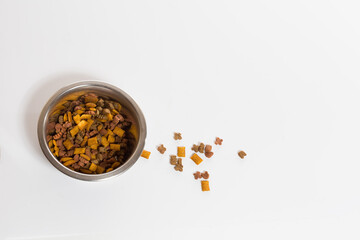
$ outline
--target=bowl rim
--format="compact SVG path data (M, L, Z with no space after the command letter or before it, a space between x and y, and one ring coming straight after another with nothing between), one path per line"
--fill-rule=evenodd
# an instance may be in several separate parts
M61 172L66 175L73 178L86 181L97 181L107 179L116 176L118 176L126 171L135 164L135 163L140 157L145 145L145 141L147 133L147 130L145 118L140 108L132 97L126 93L126 92L115 86L98 80L82 80L65 86L54 93L45 104L39 116L37 129L38 139L41 149L45 156L51 164ZM85 86L87 87L91 86L101 88L105 88L121 95L128 101L134 109L137 116L132 117L136 117L139 123L139 131L138 142L133 153L125 163L111 172L99 174L87 174L74 171L61 164L51 152L46 141L46 128L47 122L45 122L50 111L54 105L71 91L76 92L76 89L82 90L80 89Z

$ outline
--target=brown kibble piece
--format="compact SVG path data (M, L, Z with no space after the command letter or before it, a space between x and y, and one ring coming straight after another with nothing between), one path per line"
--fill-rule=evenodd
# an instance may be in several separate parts
M218 145L222 145L223 139L222 139L218 137L216 137L215 144Z
M199 146L195 144L194 143L192 148L191 148L194 152L198 152L199 150Z
M203 175L198 171L193 174L195 179L197 180L198 179L202 177L201 175Z
M212 146L210 145L206 145L205 148L205 154L207 152L211 152L212 148Z
M247 154L243 151L239 151L238 154L241 159L243 159Z
M208 158L211 158L212 157L214 153L212 152L205 152L205 156Z
M204 153L205 146L204 143L200 143L199 148L198 149L200 153Z
M163 145L162 143L157 149L161 154L165 154L163 153L167 150L166 149Z
M204 173L201 173L201 177L205 179L208 179L209 178L209 174L206 170Z
M132 133L131 130L134 126L131 120L131 116L128 116L126 112L121 112L121 104L109 98L105 100L101 97L93 93L87 93L87 94L79 96L74 100L67 100L50 116L48 125L46 127L46 138L51 151L58 160L67 167L75 171L79 171L89 174L101 174L112 170L119 167L126 162L136 144L136 139L137 133ZM110 129L111 125L118 125L117 131ZM150 152L145 151L141 156L149 157ZM67 159L70 158L71 162L66 163L61 159Z
M177 171L178 171L182 172L183 170L183 166L181 165L175 165L174 169Z
M176 165L178 161L176 155L170 155L170 164L172 165Z
M174 133L174 139L177 140L181 140L182 138L181 133Z

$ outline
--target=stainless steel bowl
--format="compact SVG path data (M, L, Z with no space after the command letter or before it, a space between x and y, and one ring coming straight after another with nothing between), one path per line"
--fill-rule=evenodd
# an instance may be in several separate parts
M112 177L124 172L130 168L139 158L143 150L145 144L145 140L147 132L145 119L141 110L134 100L126 93L120 89L107 83L96 81L83 81L81 82L75 83L65 87L56 92L48 101L41 112L38 122L38 139L42 150L44 154L53 166L55 167L63 173L71 177L82 180L93 181ZM51 152L46 141L46 128L50 115L63 103L68 100L76 98L81 95L88 92L96 93L101 96L108 97L121 103L122 106L133 119L137 130L136 143L132 153L127 161L122 165L116 169L110 172L101 174L86 174L74 171L62 165Z

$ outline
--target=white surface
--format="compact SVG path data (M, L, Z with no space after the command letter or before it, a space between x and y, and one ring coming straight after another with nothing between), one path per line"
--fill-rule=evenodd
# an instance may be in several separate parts
M0 239L121 239L169 239L360 239L359 151L360 121L359 107L360 19L358 1L322 1L316 0L294 1L164 1L27 1L1 0L0 5L0 98L1 102L0 135ZM41 109L49 97L61 86L82 79L99 79L118 86L133 96L143 110L148 126L146 149L152 151L151 160L141 159L124 175L103 182L84 182L69 178L58 171L45 159L37 143L36 124ZM187 146L189 156L191 144L198 141L211 143L217 135L224 139L223 147L215 147L215 156L197 167L189 158L184 159L184 173L175 172L168 162L168 154L176 152L176 144L172 137L173 130L183 132L182 145ZM197 170L209 170L211 192L203 193L191 174ZM162 142L169 149L163 157L154 148ZM238 159L236 152L242 148L249 154L245 160Z

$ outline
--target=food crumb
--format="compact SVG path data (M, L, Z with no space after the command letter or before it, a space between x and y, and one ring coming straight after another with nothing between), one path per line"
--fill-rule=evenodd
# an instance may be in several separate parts
M216 137L215 144L218 145L222 145L223 139L222 139L218 137Z
M243 159L247 154L243 151L239 151L238 154L241 159Z
M182 138L181 133L174 133L174 139L177 140L181 140Z
M167 150L166 149L163 145L162 143L160 146L159 145L157 149L161 154L165 154L163 153Z

